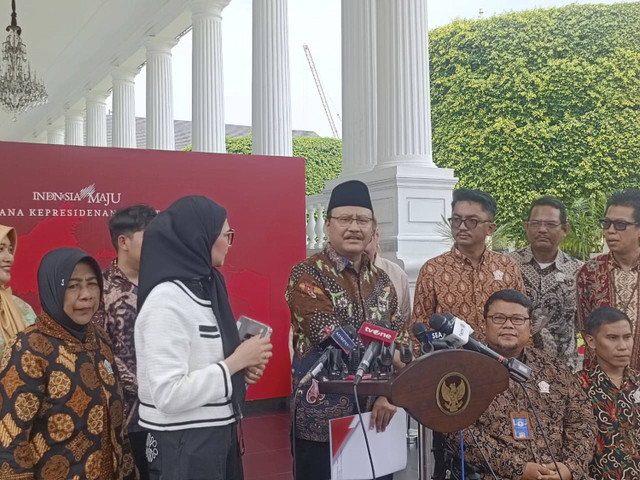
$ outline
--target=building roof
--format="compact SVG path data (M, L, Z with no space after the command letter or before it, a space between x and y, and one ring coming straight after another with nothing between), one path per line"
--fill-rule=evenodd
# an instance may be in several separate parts
M174 120L175 146L175 150L182 150L187 146L192 144L192 132L191 121L183 120ZM227 138L236 138L247 137L251 135L251 126L226 124L225 129ZM136 147L142 149L146 148L146 118L142 117L136 117ZM313 131L297 130L292 130L292 137L319 137L319 135ZM112 146L112 116L107 114L107 146Z

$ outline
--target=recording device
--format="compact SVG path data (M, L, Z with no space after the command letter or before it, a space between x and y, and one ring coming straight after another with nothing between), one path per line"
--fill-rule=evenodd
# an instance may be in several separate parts
M482 343L472 335L473 330L467 323L448 312L443 315L437 314L432 315L429 322L433 328L445 334L445 341L455 347L460 347L483 354L497 361L507 368L512 379L519 381L525 381L529 379L531 374L531 368L516 359L504 357Z
M355 328L349 325L343 327L336 327L320 342L320 346L325 348L321 355L311 368L300 381L299 385L303 385L307 383L317 376L326 367L333 378L341 378L344 363L342 359L343 354L348 356L355 347L355 342L349 332L355 333Z
M272 331L271 327L263 323L249 317L242 315L238 320L237 324L239 336L241 342L250 338L258 334L261 338L266 337L270 337Z
M430 353L434 350L430 340L428 331L423 322L418 322L413 325L412 329L413 333L421 345L420 351L422 355Z
M372 363L380 354L383 345L390 346L394 341L398 333L391 329L391 324L386 321L382 321L378 324L364 322L359 330L359 334L362 341L366 348L355 375L354 380L354 385L358 385L361 381L363 376L370 368Z

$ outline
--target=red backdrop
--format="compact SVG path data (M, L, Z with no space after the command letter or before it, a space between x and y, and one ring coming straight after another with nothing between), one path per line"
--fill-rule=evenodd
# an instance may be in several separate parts
M98 148L0 142L0 223L17 228L19 238L16 258L10 284L16 294L31 304L36 312L40 312L36 281L37 268L43 255L54 247L71 246L82 248L95 257L104 269L115 255L109 236L108 221L113 210L137 203L145 203L159 210L165 209L175 200L186 195L199 194L209 196L227 209L229 222L237 233L222 270L225 276L235 317L244 314L273 326L274 355L261 382L249 389L248 399L259 399L290 395L290 364L288 347L289 313L283 296L291 267L306 256L304 159L107 148Z

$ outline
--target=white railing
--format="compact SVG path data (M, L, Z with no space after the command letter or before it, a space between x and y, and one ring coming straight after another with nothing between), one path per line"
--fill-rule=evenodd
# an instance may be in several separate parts
M324 195L306 196L306 240L307 252L309 255L316 252L324 247L327 241L325 226L326 209L328 197Z

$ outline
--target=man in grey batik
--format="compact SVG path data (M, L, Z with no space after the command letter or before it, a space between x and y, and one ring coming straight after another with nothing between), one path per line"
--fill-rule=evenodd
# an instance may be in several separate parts
M521 267L527 295L533 302L532 326L534 346L546 352L550 358L556 358L574 372L579 369L576 337L578 332L576 321L576 275L583 263L559 249L560 244L570 230L570 226L567 221L566 207L561 201L549 196L543 196L534 201L530 207L528 220L524 225L529 245L511 254Z

